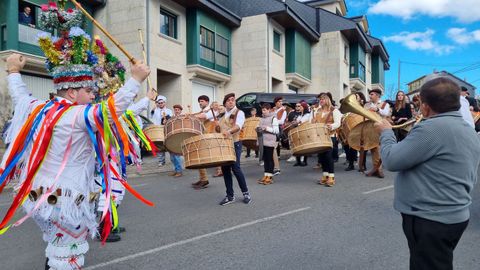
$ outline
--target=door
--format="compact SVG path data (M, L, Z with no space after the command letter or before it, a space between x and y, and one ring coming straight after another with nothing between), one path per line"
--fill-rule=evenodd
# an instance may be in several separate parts
M51 78L39 77L40 76L22 74L22 78L23 82L27 85L27 89L32 93L32 96L40 100L44 100L45 101L49 99L49 93L56 93L53 86L53 81Z
M196 82L192 82L192 103L191 109L192 107L192 113L200 112L200 108L198 104L198 97L202 95L205 95L209 97L210 101L210 103L214 101L215 101L215 86L211 84L195 81Z

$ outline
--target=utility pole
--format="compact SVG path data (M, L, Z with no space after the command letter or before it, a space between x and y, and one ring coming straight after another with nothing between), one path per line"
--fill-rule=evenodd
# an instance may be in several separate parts
M400 91L400 85L401 69L401 62L399 58L398 63L398 82L397 91Z

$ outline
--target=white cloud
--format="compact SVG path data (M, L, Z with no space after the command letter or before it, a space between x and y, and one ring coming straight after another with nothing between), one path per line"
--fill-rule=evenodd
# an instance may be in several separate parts
M480 29L474 31L468 32L466 28L450 28L447 32L447 37L448 37L453 41L458 44L464 45L477 42L480 42Z
M369 8L368 12L374 14L384 14L402 18L406 20L424 15L432 17L452 17L461 22L468 23L478 21L480 21L480 5L478 0L381 0Z
M455 48L449 45L442 45L432 39L435 31L431 29L428 29L424 32L409 32L405 31L398 34L387 37L383 37L384 42L392 42L401 44L409 49L414 50L432 52L438 55L443 55L448 54Z

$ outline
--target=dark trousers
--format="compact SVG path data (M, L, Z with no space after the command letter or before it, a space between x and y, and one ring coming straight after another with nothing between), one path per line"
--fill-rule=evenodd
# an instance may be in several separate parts
M350 162L351 163L355 162L357 159L357 152L356 150L352 148L347 145L343 145L344 151L345 149L346 156L346 160Z
M468 224L468 220L464 222L453 224L446 224L421 218L416 216L404 214L402 212L402 225L404 233L407 239L410 252L410 270L453 270L453 252L462 235Z
M278 144L278 146L276 148L276 153L278 157L280 157L281 145L282 144Z
M273 174L274 166L273 153L274 155L274 147L263 146L264 160L264 172Z
M319 159L319 163L321 164L323 172L334 173L334 162L333 149L331 149L325 152L319 153L318 157ZM337 140L336 139L336 138L332 137L332 142Z
M242 142L235 142L234 145L236 156L236 162L231 165L221 167L224 176L224 180L226 188L226 193L228 197L233 197L234 195L233 185L232 170L237 180L239 185L242 192L248 192L248 188L245 179L244 175L240 167L240 161L242 150Z

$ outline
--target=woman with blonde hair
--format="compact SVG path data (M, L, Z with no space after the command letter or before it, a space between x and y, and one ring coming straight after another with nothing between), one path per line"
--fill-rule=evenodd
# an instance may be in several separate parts
M320 108L317 112L313 117L312 122L315 123L321 123L325 124L327 128L330 132L330 136L333 144L335 144L337 140L336 134L335 130L340 127L341 123L341 115L340 111L333 106L330 98L328 94L322 93L320 96ZM333 153L332 148L326 152L320 153L319 158L322 166L323 174L321 178L318 182L319 184L331 187L335 184L334 167Z

